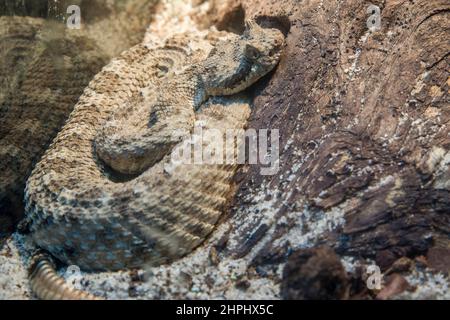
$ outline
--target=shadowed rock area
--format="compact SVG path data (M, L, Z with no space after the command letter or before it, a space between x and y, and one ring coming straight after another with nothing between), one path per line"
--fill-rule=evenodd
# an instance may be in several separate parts
M318 299L344 299L348 297L348 281L346 273L341 263L339 258L332 249L325 247L318 248L298 250L290 256L283 270L283 281L281 287L281 294L282 298L291 300Z

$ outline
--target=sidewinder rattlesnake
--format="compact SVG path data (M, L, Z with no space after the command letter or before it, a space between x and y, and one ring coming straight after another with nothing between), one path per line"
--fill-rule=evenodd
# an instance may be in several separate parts
M234 100L216 98L205 103L211 97L237 94L250 86L276 66L280 58L285 36L277 29L263 28L250 20L243 35L228 34L226 38L217 41L208 55L192 46L192 41L176 36L157 49L137 45L116 58L96 76L85 90L69 119L33 171L28 181L25 193L26 211L32 238L36 244L64 263L77 265L84 270L115 270L167 263L185 255L201 244L214 228L230 195L232 187L231 180L237 168L237 164L216 164L212 165L182 164L167 166L171 161L171 153L193 128L196 121L201 121L204 127L218 129L224 135L226 129L238 130L244 128L250 112L247 104ZM32 289L42 298L91 298L91 296L65 288L46 262L46 255L40 255L33 265L31 276ZM203 146L214 145L218 141L205 139Z

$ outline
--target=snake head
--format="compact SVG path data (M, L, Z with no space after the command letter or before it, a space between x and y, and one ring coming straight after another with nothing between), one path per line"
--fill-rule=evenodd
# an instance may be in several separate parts
M284 35L280 30L273 28L264 28L260 26L253 20L246 21L246 29L243 34L235 39L221 42L212 50L206 62L206 72L208 75L205 80L209 95L228 95L237 93L249 87L272 70L279 62L284 43Z
M255 66L254 73L258 73L265 74L273 69L279 62L284 42L284 36L280 30L272 28L265 29L261 27L253 20L246 21L246 30L243 37L245 43L243 56Z

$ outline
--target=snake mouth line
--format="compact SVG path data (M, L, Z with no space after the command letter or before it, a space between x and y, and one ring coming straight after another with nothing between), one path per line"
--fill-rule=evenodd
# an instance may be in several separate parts
M208 90L209 95L214 96L232 95L242 91L249 86L249 82L251 84L257 81L259 78L252 79L251 76L253 72L253 69L259 67L252 62L244 61L233 74L233 75L223 81L222 85L221 83L222 88L217 88L213 87Z

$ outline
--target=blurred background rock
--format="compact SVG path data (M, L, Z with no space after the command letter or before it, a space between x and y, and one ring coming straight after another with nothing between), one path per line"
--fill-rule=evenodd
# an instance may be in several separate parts
M92 78L113 57L141 41L151 20L156 0L69 0L0 0L0 242L12 232L16 224L23 216L23 194L26 180L32 169L56 134L64 123L82 92ZM79 5L81 13L81 26L80 30L67 28L66 22L71 13L67 13L68 5Z

